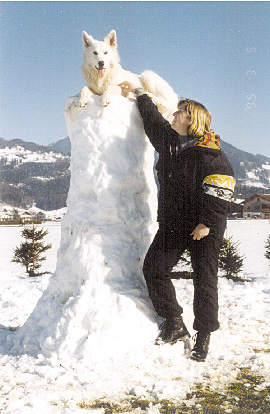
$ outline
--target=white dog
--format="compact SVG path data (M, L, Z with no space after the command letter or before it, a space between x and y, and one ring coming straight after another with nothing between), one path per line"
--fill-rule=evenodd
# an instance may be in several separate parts
M79 95L79 100L77 105L84 107L92 94L102 95L102 106L106 106L110 103L110 99L113 94L121 94L122 90L119 84L124 81L128 81L142 87L152 99L155 103L164 117L171 121L172 119L172 114L176 109L178 100L177 96L167 82L152 71L145 71L139 76L123 69L120 64L120 60L117 49L117 40L115 30L113 30L101 41L95 40L84 31L82 35L83 39L84 51L83 64L81 68L83 77L87 84L87 87L83 87Z

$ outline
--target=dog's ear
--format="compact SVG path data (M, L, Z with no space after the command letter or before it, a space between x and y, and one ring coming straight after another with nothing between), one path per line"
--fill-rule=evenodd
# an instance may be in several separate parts
M104 41L110 45L111 47L116 48L117 46L117 41L116 32L115 30L111 30L111 31L104 39Z
M82 35L83 43L85 49L89 47L92 43L93 42L93 38L86 33L88 32L83 31Z

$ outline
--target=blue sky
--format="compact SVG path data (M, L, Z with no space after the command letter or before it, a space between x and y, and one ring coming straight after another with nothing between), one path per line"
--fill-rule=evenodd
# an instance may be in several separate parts
M90 2L0 2L0 52L1 74L0 95L0 136L8 140L18 138L42 144L47 144L67 136L63 107L67 98L77 93L84 84L80 71L83 52L81 36L83 29L100 41L114 28L117 33L119 52L122 66L126 69L139 74L147 69L151 69L167 80L180 97L188 97L202 102L210 111L213 117L212 125L221 138L241 149L270 157L270 24L270 2L248 2L163 2L142 1L136 2Z

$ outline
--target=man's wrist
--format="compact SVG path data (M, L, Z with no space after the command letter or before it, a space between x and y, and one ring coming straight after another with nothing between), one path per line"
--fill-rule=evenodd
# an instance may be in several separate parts
M146 93L142 87L139 87L135 89L134 92L136 98L137 98L142 95L146 94Z

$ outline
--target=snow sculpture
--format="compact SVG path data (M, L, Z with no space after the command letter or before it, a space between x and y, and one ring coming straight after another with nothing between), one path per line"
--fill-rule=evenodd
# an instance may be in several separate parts
M47 356L55 354L63 360L70 355L96 359L120 355L153 340L158 332L155 318L142 273L142 263L156 228L157 197L155 180L153 175L154 151L145 134L136 103L121 96L114 96L109 107L101 108L101 96L93 96L85 107L81 108L76 105L76 96L71 109L65 112L68 130L71 141L71 180L67 203L67 212L62 222L62 231L56 271L50 280L49 286L39 301L35 309L24 326L18 334L21 339L21 346L27 351L43 352ZM70 108L70 99L65 106Z

